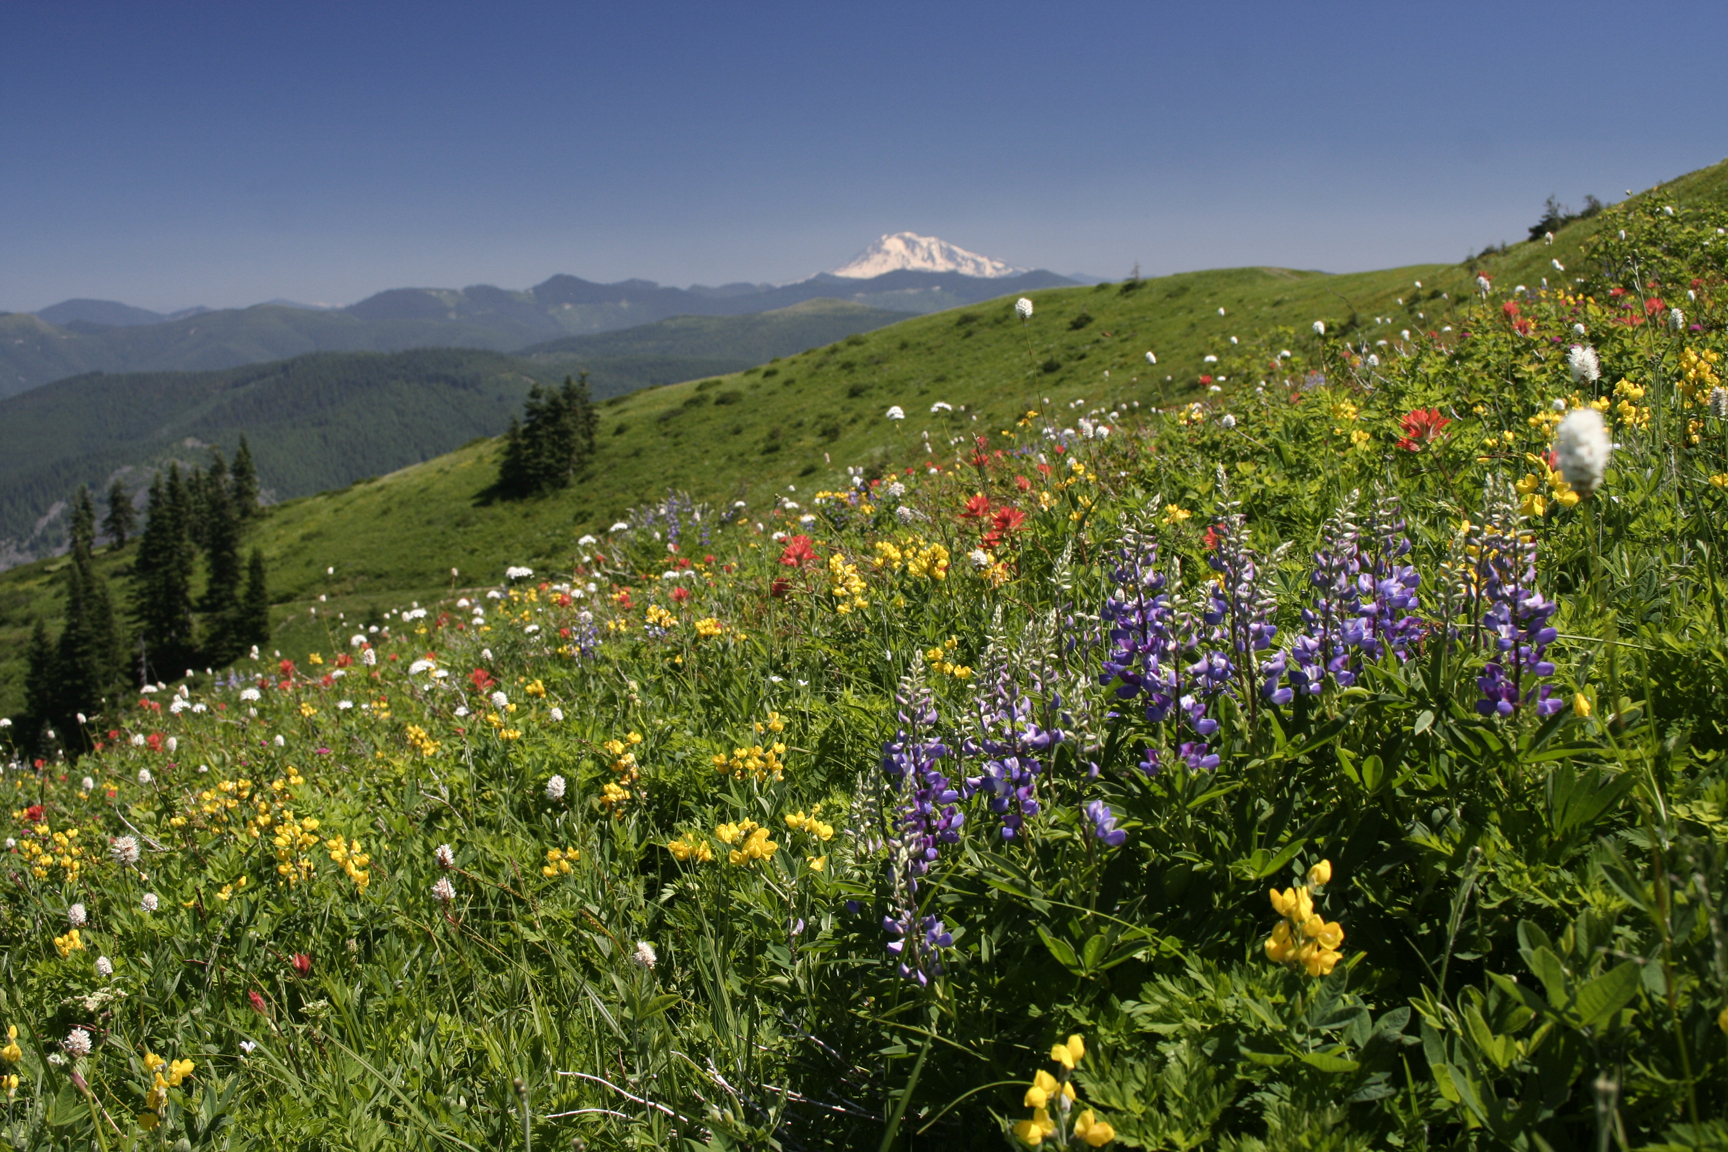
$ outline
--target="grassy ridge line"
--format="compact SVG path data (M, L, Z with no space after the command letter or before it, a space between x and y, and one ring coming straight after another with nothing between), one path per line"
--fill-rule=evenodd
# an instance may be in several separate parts
M116 471L204 461L199 443L220 445L231 453L241 432L251 435L262 471L276 500L309 495L440 455L473 438L502 431L532 380L555 382L567 373L588 370L592 395L602 399L642 388L731 372L901 319L904 315L833 301L814 301L774 313L732 317L681 317L594 340L579 339L537 349L532 358L471 349L422 349L399 353L314 353L289 360L205 372L97 373L66 379L0 401L0 540L16 541L26 554L43 555L63 545L64 517L39 523L55 502L63 500L82 482L102 491Z
M602 530L624 509L676 486L710 502L743 498L755 505L791 482L810 492L842 481L844 465L875 461L900 466L918 456L924 430L937 440L976 429L994 433L1028 401L1099 406L1165 403L1193 393L1210 353L1228 365L1233 346L1246 375L1223 371L1226 389L1257 381L1275 337L1296 341L1316 318L1336 328L1356 317L1358 337L1372 341L1411 331L1444 329L1456 300L1473 290L1473 270L1533 286L1556 273L1550 262L1575 263L1599 221L1587 219L1565 228L1552 243L1521 243L1472 265L1430 265L1339 275L1261 268L1206 271L1149 279L1129 293L1113 285L1033 291L1037 312L1026 329L1013 322L1007 298L913 319L722 380L702 393L695 382L638 393L603 407L599 463L579 487L527 503L487 505L477 497L496 471L495 442L477 443L371 482L278 506L255 532L270 564L279 617L277 642L288 655L325 646L330 618L416 597L429 602L451 586L451 567L485 582L508 564L564 565L582 531ZM36 617L57 621L59 559L0 573L0 715L21 708L24 645ZM1728 161L1646 192L1691 205L1728 202ZM113 580L122 575L131 557L101 555L98 567ZM936 399L968 410L938 419L927 410ZM890 403L905 407L909 419L893 425L881 417ZM1026 365L1016 374L1002 369L1016 351ZM1160 357L1155 370L1142 359L1148 349ZM777 430L779 450L763 451ZM1084 311L1090 323L1069 327Z
M1256 333L1285 327L1290 341L1317 316L1342 324L1350 314L1339 293L1369 315L1385 315L1411 281L1469 283L1462 269L1422 266L1342 277L1264 268L1201 272L1146 281L1127 294L1118 287L1055 289L1031 294L1039 311L1023 330L1008 299L918 318L701 386L692 382L636 393L604 405L598 464L576 489L529 502L488 504L480 496L496 471L497 443L485 440L373 481L277 505L254 534L269 563L284 630L278 640L286 654L327 644L322 619L415 598L428 601L451 586L450 568L482 581L506 565L563 566L581 532L602 531L630 506L677 486L704 500L763 504L790 483L809 491L843 482L843 465L859 463L898 467L924 460L923 431L951 461L950 436L1000 432L1029 404L1069 405L1158 404L1194 391L1208 353L1246 363ZM33 619L58 617L58 559L0 573L0 712L20 708L23 649ZM122 579L131 556L101 554L98 565L112 581ZM883 414L890 404L907 410L905 422L889 422ZM952 414L929 413L937 399L955 406ZM1155 370L1143 360L1148 349L1160 357ZM1083 312L1091 322L1070 327Z

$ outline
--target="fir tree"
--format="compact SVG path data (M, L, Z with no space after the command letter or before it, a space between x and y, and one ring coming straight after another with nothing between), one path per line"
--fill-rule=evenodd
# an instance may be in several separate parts
M87 486L81 484L74 497L70 515L69 534L72 551L76 552L81 549L87 553L93 550L96 536L96 512L94 503Z
M206 494L206 590L200 606L208 615L209 626L204 646L205 656L210 663L226 663L245 649L241 639L241 596L240 521L233 506L227 468L219 452L214 461L207 475Z
M259 510L260 489L258 476L246 437L242 434L239 438L238 447L231 471L230 498L238 518L243 523L255 517Z
M158 668L180 667L192 651L193 632L191 590L192 552L185 525L189 501L177 465L171 465L166 481L159 475L152 483L147 504L146 519L135 564L130 609L138 623L146 665L153 661Z
M103 530L110 539L112 547L116 549L123 548L136 529L136 516L132 501L122 481L114 479L107 492L108 513L103 522Z
M250 555L244 592L239 603L237 624L234 630L235 642L242 647L267 643L270 633L270 606L265 563L262 550L255 546Z
M521 423L516 417L512 417L504 438L504 446L500 461L497 488L502 494L511 497L526 496L531 490L531 482Z
M521 421L513 420L505 438L497 485L499 492L518 498L568 486L594 453L598 414L590 398L586 373L579 379L567 377L561 389L549 392L536 382L528 392Z
M68 571L64 613L65 623L56 647L57 688L53 719L71 742L73 732L82 732L82 726L75 723L75 715L98 713L106 696L116 687L123 668L117 623L105 581L96 571L88 548L75 549Z
M38 618L34 626L26 655L27 677L25 686L27 731L23 734L25 742L33 747L39 747L43 730L51 724L58 702L58 660L56 646L45 622Z

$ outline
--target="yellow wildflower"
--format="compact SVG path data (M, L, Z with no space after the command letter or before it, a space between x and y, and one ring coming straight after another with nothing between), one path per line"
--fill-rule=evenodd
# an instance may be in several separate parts
M1086 1109L1076 1116L1074 1124L1074 1134L1092 1148L1100 1148L1114 1140L1115 1134L1113 1127L1109 1123L1096 1119L1091 1109Z
M9 1025L8 1030L8 1042L4 1048L0 1048L0 1058L11 1064L19 1063L22 1059L22 1052L20 1047L17 1043L18 1030L16 1025Z

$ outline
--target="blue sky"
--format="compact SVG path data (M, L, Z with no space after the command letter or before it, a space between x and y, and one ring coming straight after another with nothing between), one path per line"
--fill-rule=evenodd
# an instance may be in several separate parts
M274 297L343 304L390 286L530 285L560 271L602 281L637 276L675 284L794 280L843 262L883 231L914 230L1023 266L1112 277L1251 263L1348 270L1460 258L1487 243L1520 238L1551 192L1576 205L1587 192L1609 199L1728 157L1728 88L1720 81L1728 5L1716 3L827 3L259 3L7 1L0 36L0 310L33 310L70 296L118 299L150 308L242 305Z

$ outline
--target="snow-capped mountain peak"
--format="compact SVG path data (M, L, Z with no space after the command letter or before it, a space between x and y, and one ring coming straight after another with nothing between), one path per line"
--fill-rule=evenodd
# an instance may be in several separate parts
M908 231L883 236L845 265L832 271L831 276L865 279L900 270L939 272L957 272L971 277L996 278L1018 275L1026 270L963 249L934 237L924 237Z

